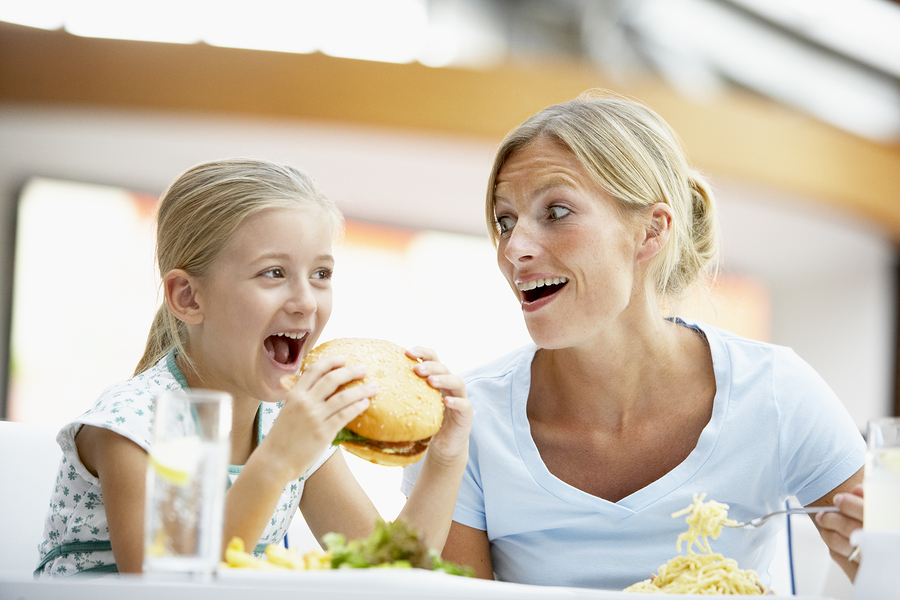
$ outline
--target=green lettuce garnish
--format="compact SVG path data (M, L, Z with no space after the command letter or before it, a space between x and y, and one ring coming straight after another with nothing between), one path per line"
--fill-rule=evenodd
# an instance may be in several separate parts
M376 523L374 532L366 539L347 541L344 535L333 533L326 534L322 540L332 556L331 561L331 568L418 568L443 572L449 574L470 577L475 576L472 568L458 565L442 560L438 552L428 548L420 541L417 533L400 519L389 523L379 519Z

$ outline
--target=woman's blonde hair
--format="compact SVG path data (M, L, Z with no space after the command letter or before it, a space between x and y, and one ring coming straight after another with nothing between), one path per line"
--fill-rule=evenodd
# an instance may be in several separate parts
M702 271L715 262L718 252L718 229L712 192L704 178L689 166L680 139L661 117L643 104L598 90L591 90L571 101L545 108L508 134L497 150L487 188L486 216L489 233L496 246L500 236L495 214L495 188L498 175L505 162L512 154L539 139L552 139L571 151L600 187L618 202L624 213L637 213L655 203L662 202L670 206L673 213L673 230L664 248L653 260L651 272L657 295L662 300L675 300L681 297L696 280Z
M256 159L234 158L203 163L188 169L174 180L160 198L156 218L156 260L161 278L174 269L181 269L195 277L204 276L231 236L246 218L265 210L276 208L319 207L335 236L343 232L343 217L335 205L324 196L309 175L291 166ZM186 326L173 315L164 299L156 314L147 339L145 351L134 373L143 372L175 348L190 365L190 357L185 354Z

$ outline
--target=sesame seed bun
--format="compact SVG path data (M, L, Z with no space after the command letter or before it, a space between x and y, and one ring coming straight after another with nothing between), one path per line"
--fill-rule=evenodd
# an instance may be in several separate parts
M442 395L411 369L417 362L408 357L402 347L386 340L366 338L340 338L321 344L309 352L302 363L301 372L324 355L339 355L345 357L347 366L366 365L366 378L345 384L342 388L368 383L378 384L379 392L370 398L370 406L363 413L346 425L346 429L373 442L343 442L342 447L368 461L389 466L400 466L414 462L422 456L429 440L441 427L443 412Z

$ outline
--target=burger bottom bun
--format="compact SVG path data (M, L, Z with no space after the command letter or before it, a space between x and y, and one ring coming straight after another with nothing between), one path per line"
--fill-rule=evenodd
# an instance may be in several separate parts
M365 445L351 442L344 442L340 445L352 454L362 459L375 464L383 466L405 466L416 462L424 456L425 451L414 454L405 454L387 453L377 450Z

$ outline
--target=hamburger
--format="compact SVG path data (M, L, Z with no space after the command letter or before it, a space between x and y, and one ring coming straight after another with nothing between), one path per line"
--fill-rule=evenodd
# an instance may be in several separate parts
M338 390L366 383L376 383L380 391L370 398L370 405L364 412L347 424L334 441L356 456L373 463L385 466L403 466L416 462L424 455L431 437L440 430L443 414L442 393L428 385L427 381L412 371L416 361L408 357L402 347L386 340L363 338L340 338L319 345L308 353L301 366L301 373L318 359L328 355L340 355L346 358L346 366L365 365L367 369L365 377L343 385Z

